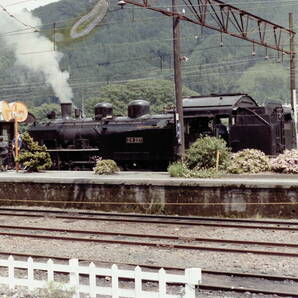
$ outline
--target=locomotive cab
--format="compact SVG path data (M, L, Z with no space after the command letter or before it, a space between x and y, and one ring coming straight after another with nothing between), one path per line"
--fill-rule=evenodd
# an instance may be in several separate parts
M270 103L261 107L249 96L245 94L231 94L215 95L184 98L184 105L185 132L186 146L190 146L199 136L204 135L216 136L224 139L234 152L247 148L259 149L268 155L275 155L281 153L286 149L296 148L296 136L294 123L290 110L283 107L278 103Z
M247 148L253 148L258 149L269 155L276 155L281 153L286 149L296 148L296 136L294 122L289 111L285 111L281 104L277 103L269 103L263 107L245 108L240 108L234 111L233 116L233 124L230 129L230 141L232 149L235 152Z
M189 147L198 137L206 135L221 137L230 145L230 128L232 125L232 112L239 107L253 107L258 105L252 98L245 94L213 94L208 96L196 96L185 98L183 102L185 128L185 134L186 146Z

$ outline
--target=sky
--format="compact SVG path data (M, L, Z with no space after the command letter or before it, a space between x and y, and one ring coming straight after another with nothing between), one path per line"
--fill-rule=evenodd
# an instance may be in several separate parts
M0 0L0 4L6 8L9 12L16 12L23 9L24 8L28 8L26 9L31 10L40 6L47 5L47 4L60 1L61 0Z

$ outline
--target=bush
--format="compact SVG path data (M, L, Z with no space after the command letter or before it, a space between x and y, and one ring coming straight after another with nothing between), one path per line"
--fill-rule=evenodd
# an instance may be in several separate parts
M171 177L193 178L211 178L218 177L219 175L215 168L205 169L199 169L193 168L195 169L190 170L184 162L179 161L177 162L172 164L168 167L168 171Z
M180 161L179 161L170 165L167 169L171 177L189 177L190 173L190 171L187 167L186 164Z
M27 132L22 135L23 147L20 152L19 156L16 159L17 162L23 163L24 167L25 170L31 172L36 172L50 168L52 166L52 162L50 156L50 155L46 150L46 146L41 146L31 138L29 134Z
M42 290L37 291L37 295L43 298L62 298L60 297L67 298L71 298L73 297L75 293L75 289L74 288L70 288L70 289L66 287L66 284L55 282L51 281L53 282L48 282L47 287L40 289Z
M185 161L186 164L189 169L204 170L214 168L216 167L216 160L217 150L220 153L219 158L219 169L223 171L227 167L230 155L230 150L227 146L226 142L220 138L206 136L197 139L190 147L186 152Z
M282 173L286 173L297 174L298 172L298 149L294 149L290 150L284 150L286 151L270 161L271 169L272 171Z
M227 170L230 173L236 174L249 173L257 173L269 170L270 168L270 164L269 159L262 151L254 149L245 149L243 150L232 154L231 158L231 162Z
M95 173L96 174L100 175L105 174L112 174L116 172L120 171L120 170L117 165L115 161L108 159L101 159L101 158L97 160L95 168L93 169Z

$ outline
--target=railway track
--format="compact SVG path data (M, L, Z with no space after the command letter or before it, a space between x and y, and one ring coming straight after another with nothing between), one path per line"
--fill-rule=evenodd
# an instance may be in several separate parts
M0 225L0 236L37 239L45 240L98 243L115 244L126 246L145 246L165 249L206 251L235 254L244 254L269 255L281 258L286 258L287 262L298 258L298 243L289 243L235 240L192 237L183 237L170 234L157 235L153 234L101 231L95 230L41 227L33 226ZM227 228L277 230L298 231L298 221L270 220L226 219L195 217L158 216L146 215L102 213L94 212L78 212L59 210L44 210L21 208L0 208L0 215L7 216L21 216L31 218L48 218L101 221L127 223L142 223L171 225L214 226ZM248 273L208 270L203 270L203 282L199 289L203 291L208 291L226 293L250 293L281 297L298 297L298 278L294 277ZM61 257L19 254L13 254L21 257L50 258L67 260ZM145 264L123 264L157 269L157 266ZM169 270L181 270L185 268L163 267ZM0 255L7 255L11 253L0 251ZM96 262L105 263L101 261Z
M206 238L184 237L169 235L158 235L100 231L51 228L47 228L32 226L25 226L0 225L1 230L0 235L14 237L25 237L43 240L55 240L77 242L82 242L114 244L134 246L144 246L160 248L204 251L213 251L227 253L234 253L266 255L284 257L298 257L298 243L292 243L265 242L255 241L246 241L223 239ZM276 247L283 247L283 251L276 250ZM20 232L10 232L9 230L18 231ZM207 243L213 243L212 247ZM41 232L36 235L36 231ZM222 245L230 247L221 247ZM126 240L122 240L124 236Z
M272 275L253 273L243 273L231 271L225 271L202 269L202 282L198 289L206 291L237 293L247 293L254 294L273 295L276 297L298 297L298 277ZM41 259L46 260L51 259L55 261L63 261L67 262L69 258L54 256L35 254L26 254L14 254L14 257L21 258L27 258L32 257L35 259ZM160 270L159 266L144 264L122 263L116 262L120 266L140 266L144 269L149 269ZM88 263L93 262L97 264L103 264L107 266L112 264L101 260L95 260L81 259L80 262ZM185 269L181 267L163 267L165 270L178 272ZM4 251L0 251L0 256L7 257L12 254Z
M96 221L126 222L129 223L144 223L157 224L178 225L203 226L230 228L256 229L273 230L294 231L298 231L298 221L274 220L239 219L199 217L193 217L153 215L133 214L127 214L95 212L78 211L50 210L45 210L21 208L0 208L0 215L7 216L36 217L53 217L59 219L87 220Z

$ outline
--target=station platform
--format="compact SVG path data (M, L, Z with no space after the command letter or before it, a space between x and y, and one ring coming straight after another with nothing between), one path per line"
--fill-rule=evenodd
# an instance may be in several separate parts
M291 175L266 173L250 175L226 175L220 178L212 179L195 179L173 178L165 172L122 172L111 175L96 175L90 171L49 171L38 173L32 173L9 171L0 173L0 205L9 205L48 206L64 208L81 208L102 211L134 212L143 213L189 215L203 216L238 217L298 218L298 175Z

